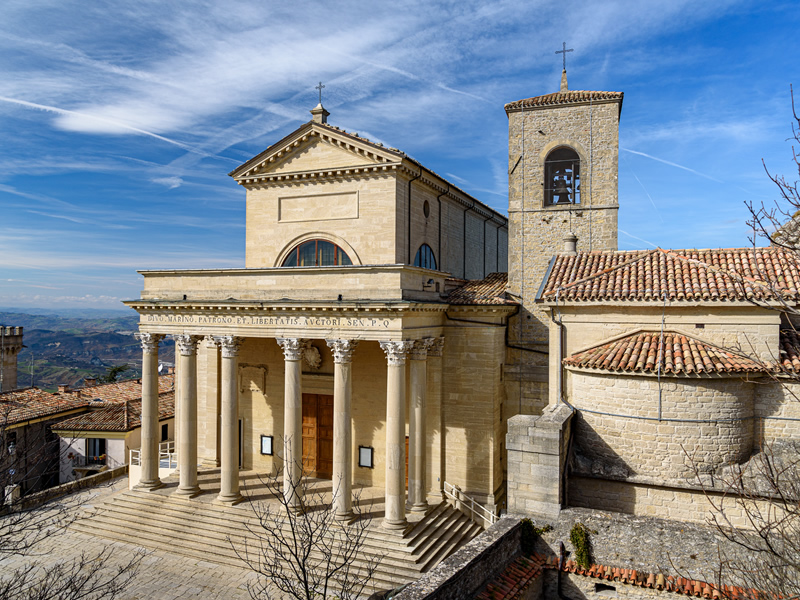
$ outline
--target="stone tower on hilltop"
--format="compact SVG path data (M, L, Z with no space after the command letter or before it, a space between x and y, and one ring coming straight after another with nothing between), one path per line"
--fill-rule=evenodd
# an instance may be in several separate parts
M0 390L1 392L17 389L17 357L23 346L22 342L23 332L23 327L10 327L0 326Z
M522 303L522 308L514 323L509 323L509 341L523 352L512 350L508 362L516 367L521 386L528 389L527 395L539 396L546 381L541 371L534 372L537 361L544 367L548 348L547 317L534 303L553 255L567 251L617 250L618 225L618 130L623 97L622 92L574 91L568 89L565 70L558 92L512 102L505 106L509 124L509 292ZM531 397L532 405L540 403Z

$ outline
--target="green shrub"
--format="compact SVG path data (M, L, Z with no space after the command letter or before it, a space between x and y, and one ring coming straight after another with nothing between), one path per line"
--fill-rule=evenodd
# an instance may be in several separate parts
M589 530L580 522L574 524L570 532L570 539L575 551L575 560L578 565L585 569L589 569L592 563L592 555L591 541L589 535Z

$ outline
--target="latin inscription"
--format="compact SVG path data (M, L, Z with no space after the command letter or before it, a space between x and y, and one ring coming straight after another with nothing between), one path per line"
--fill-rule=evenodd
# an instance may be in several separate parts
M365 329L388 329L391 323L390 319L374 318L340 317L274 316L267 317L253 316L224 316L202 315L177 315L149 314L143 316L142 321L146 323L162 323L212 325L256 326L283 326L312 327L354 328Z

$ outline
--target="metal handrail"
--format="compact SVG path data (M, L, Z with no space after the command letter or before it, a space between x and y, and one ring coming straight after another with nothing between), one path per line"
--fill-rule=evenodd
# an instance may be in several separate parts
M482 519L486 527L490 526L496 522L499 518L498 516L462 491L459 486L451 484L445 481L444 484L444 495L454 501L454 508L464 511L468 511L468 516L470 516L472 521L476 521L476 517Z
M172 468L177 467L177 462L175 448L175 441L170 440L159 443L159 465L163 461L167 461L168 468ZM140 447L135 449L130 449L130 464L136 466L141 466L141 451Z

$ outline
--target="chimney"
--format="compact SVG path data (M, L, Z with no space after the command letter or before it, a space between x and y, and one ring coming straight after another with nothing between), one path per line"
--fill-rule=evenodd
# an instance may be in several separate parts
M85 387L92 387L96 385L97 383L97 378L93 377L86 377L84 381Z
M312 120L317 123L327 124L327 117L331 114L322 106L321 101L315 108L310 111L312 115Z
M577 238L574 234L570 233L564 239L564 253L569 256L574 256L578 254L576 249L577 243Z
M61 393L67 393L70 391L69 386L68 384L62 384L58 385L58 392Z
M175 372L175 367L173 366L169 367L168 368L168 374L174 374Z

